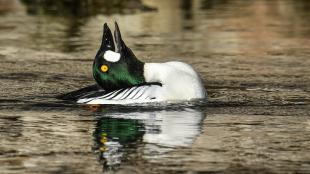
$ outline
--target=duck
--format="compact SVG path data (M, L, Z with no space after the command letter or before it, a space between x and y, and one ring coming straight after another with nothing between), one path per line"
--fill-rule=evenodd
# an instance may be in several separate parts
M102 41L100 47L95 57L92 68L93 72L93 77L97 83L96 86L89 87L81 93L77 94L77 103L82 104L91 104L95 105L108 104L134 104L160 102L176 102L197 100L206 99L207 95L206 90L199 75L191 65L181 62L173 61L162 63L145 63L138 59L130 48L126 46L126 45L122 38L118 24L115 21L114 41L112 33L107 23L104 23Z

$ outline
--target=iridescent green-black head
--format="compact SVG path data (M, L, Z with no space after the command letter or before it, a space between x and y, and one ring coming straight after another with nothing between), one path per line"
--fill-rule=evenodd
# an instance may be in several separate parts
M131 50L131 49L127 47L122 39L117 23L115 23L115 30L114 34L115 42L117 46L117 50L116 51L111 31L106 23L104 25L102 43L96 55L93 65L93 74L94 78L100 87L101 86L104 90L113 90L137 85L145 83L145 80L143 74L143 69L144 63L138 60Z

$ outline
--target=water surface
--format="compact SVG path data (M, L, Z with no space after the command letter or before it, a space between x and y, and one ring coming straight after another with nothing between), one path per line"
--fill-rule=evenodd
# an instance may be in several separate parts
M310 173L310 68L310 31L309 16L310 3L305 0L254 0L250 1L176 0L167 1L163 0L119 1L115 4L93 0L86 6L82 0L72 4L47 2L35 3L29 0L5 0L0 2L0 145L0 173L207 173ZM78 106L74 103L57 100L55 96L93 84L91 72L92 62L100 43L103 22L107 22L111 25L114 20L118 21L127 44L143 62L161 62L177 60L189 63L199 72L207 89L209 98L207 103L188 103L166 106L111 106L91 107Z

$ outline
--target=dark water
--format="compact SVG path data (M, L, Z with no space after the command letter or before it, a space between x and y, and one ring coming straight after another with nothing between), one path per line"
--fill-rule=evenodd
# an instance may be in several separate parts
M237 0L179 0L85 1L60 1L0 0L0 173L173 173L310 173L310 22L310 2L306 0L253 0L249 1ZM189 63L201 74L209 95L207 103L187 103L170 106L111 106L91 107L79 106L73 103L56 100L56 95L71 91L94 83L91 73L92 61L100 42L103 22L111 23L118 20L126 42L141 60L148 62L161 62L177 60Z

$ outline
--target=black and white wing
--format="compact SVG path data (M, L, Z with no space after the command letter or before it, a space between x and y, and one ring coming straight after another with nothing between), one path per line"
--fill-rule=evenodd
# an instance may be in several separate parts
M160 100L160 98L159 94L162 87L159 85L149 84L145 84L147 85L138 86L134 86L129 88L125 88L117 90L104 93L97 93L99 94L94 93L87 96L84 96L77 101L78 103L85 104L129 104L140 103L155 102Z

